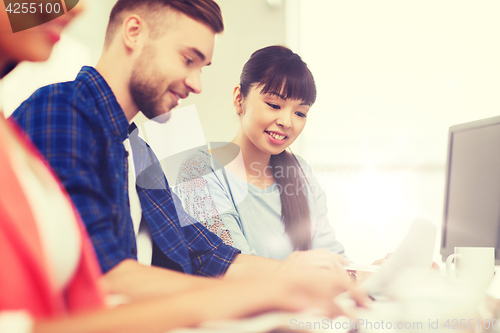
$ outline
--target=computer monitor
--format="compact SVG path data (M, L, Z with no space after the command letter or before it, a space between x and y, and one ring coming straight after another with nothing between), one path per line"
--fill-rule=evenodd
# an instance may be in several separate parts
M449 137L446 178L443 227L442 232L441 253L443 261L454 251L454 247L495 247L495 263L500 264L500 116L453 126L449 129Z

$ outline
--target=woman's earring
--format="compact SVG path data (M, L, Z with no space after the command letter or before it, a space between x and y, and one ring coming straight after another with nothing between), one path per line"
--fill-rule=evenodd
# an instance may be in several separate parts
M239 100L238 99L237 104L239 107L237 111L238 114L242 114L243 112L242 102L243 101Z

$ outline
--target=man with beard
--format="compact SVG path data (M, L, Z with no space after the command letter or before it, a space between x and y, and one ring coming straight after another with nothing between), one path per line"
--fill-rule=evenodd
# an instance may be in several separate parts
M222 283L220 279L207 279L197 276L243 276L255 271L266 272L285 271L300 286L318 299L327 301L340 292L350 288L350 282L339 258L327 251L298 252L283 262L240 254L238 250L226 245L217 237L180 210L176 210L173 197L156 158L147 145L138 138L132 119L139 112L157 121L191 93L201 93L200 73L202 67L210 65L214 46L215 34L224 30L219 6L212 0L118 0L111 13L103 54L96 67L83 67L75 81L51 85L38 90L16 110L13 116L47 160L58 175L82 217L94 246L104 275L103 281L109 293L125 294L133 298L175 293L211 284ZM144 236L145 241L137 248L136 237ZM133 211L133 200L139 203L139 211Z

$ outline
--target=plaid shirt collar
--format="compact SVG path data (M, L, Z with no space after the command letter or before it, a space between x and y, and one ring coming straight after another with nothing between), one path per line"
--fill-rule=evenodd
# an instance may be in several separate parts
M84 83L91 91L96 98L96 100L99 110L106 110L101 113L104 119L103 125L114 137L115 135L117 141L122 142L127 138L129 123L113 92L103 77L99 74L97 70L92 67L84 66L78 75L76 80Z

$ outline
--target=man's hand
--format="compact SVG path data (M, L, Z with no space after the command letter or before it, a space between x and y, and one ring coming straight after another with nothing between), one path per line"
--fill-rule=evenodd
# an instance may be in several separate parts
M279 280L281 284L295 295L300 295L313 306L325 310L326 315L340 314L333 303L333 298L343 292L348 291L357 304L363 306L367 301L367 297L363 292L355 290L352 281L343 266L349 262L344 257L323 249L293 252L288 258L283 261L241 254L236 257L225 276L224 281L251 277L256 278L267 277L273 281Z
M127 296L132 301L159 297L164 296L169 296L188 291L203 288L212 287L223 283L220 279L200 277L186 274L158 267L141 265L136 260L128 259L123 261L112 269L102 276L101 281L103 288L107 294L115 294Z

